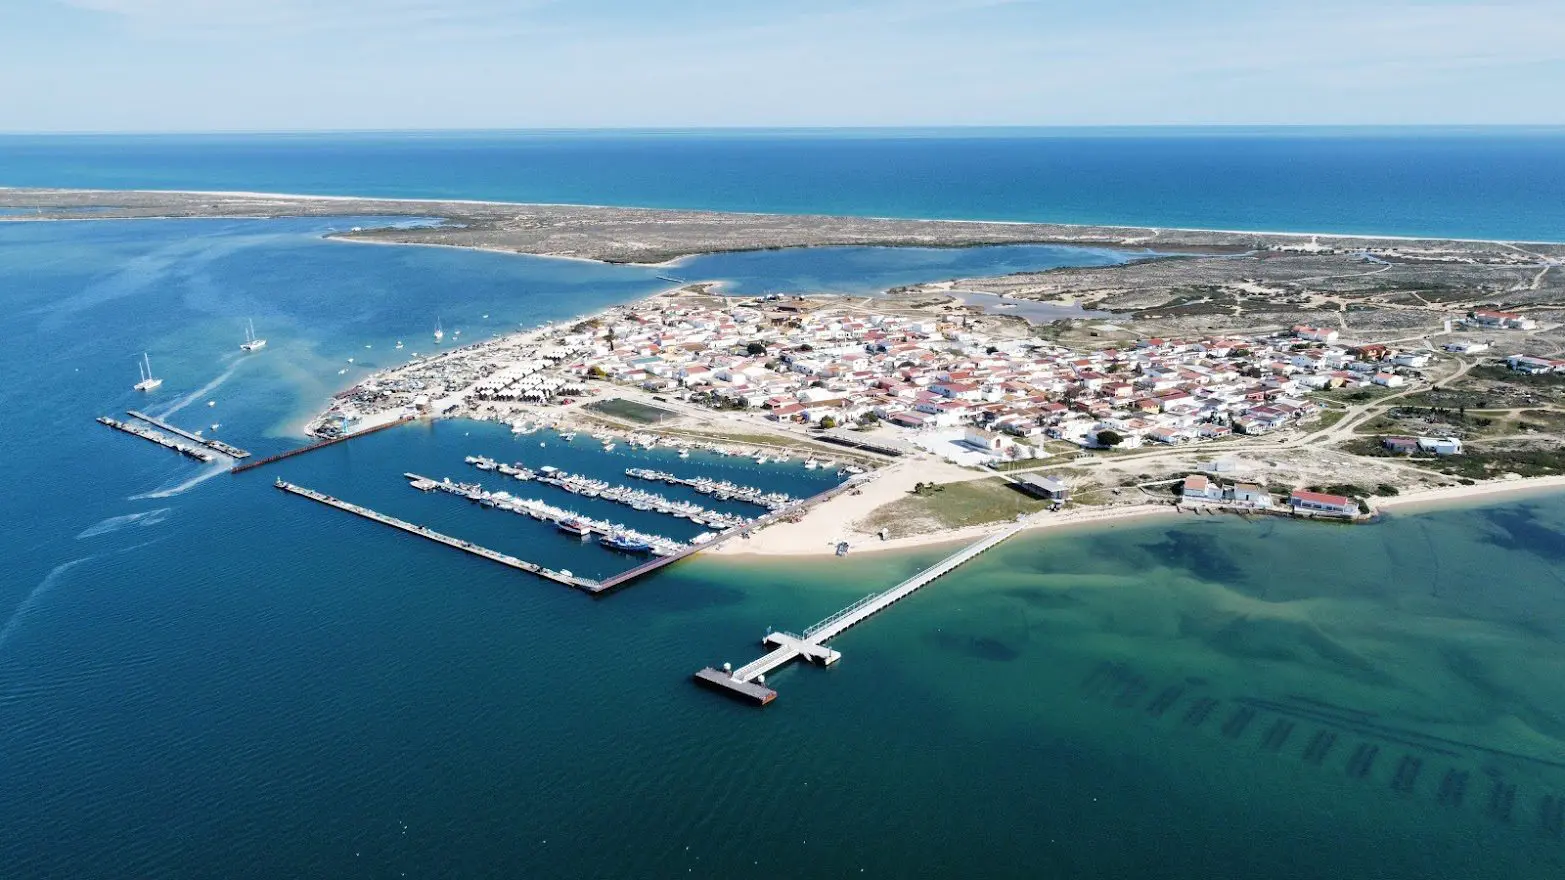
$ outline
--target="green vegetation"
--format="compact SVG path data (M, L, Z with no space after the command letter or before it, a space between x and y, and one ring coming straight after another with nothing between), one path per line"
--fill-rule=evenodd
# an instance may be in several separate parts
M1477 451L1470 448L1463 455L1443 457L1428 464L1431 468L1453 476L1477 480L1492 479L1507 473L1514 473L1524 477L1555 475L1565 473L1565 448L1503 449Z
M622 398L607 399L584 404L584 409L610 417L641 424L654 424L679 417L679 414L673 411Z
M1105 430L1099 432L1096 436L1097 442L1104 447L1112 448L1117 446L1122 443L1124 439L1122 435L1115 431L1111 430Z
M1551 373L1534 375L1513 371L1506 366L1497 364L1483 364L1475 367L1467 373L1468 378L1489 380L1538 388L1554 388L1565 387L1565 373Z
M866 531L876 531L882 528L899 535L958 528L1012 519L1018 514L1033 513L1047 506L1048 502L1031 497L1002 479L996 477L944 484L920 483L906 496L879 508L858 525Z

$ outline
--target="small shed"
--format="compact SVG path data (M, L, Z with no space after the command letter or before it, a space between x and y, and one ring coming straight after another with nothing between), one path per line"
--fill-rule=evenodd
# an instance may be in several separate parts
M1055 477L1033 474L1026 474L1019 477L1017 481L1020 488L1029 493L1038 497L1058 501L1069 500L1071 489L1065 482Z

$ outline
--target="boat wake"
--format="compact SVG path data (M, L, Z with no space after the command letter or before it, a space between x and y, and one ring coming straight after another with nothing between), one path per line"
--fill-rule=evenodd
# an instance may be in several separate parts
M3 650L25 619L33 613L43 598L56 587L67 571L96 557L90 555L61 564L50 571L41 582L30 591L17 606L0 630L0 650Z
M224 383L235 374L238 368L236 364L201 388L177 400L162 412L156 414L159 419L166 419L193 403L207 397L209 393Z
M161 499L179 495L212 478L229 472L231 464L225 460L208 466L195 476L171 486L166 485L151 491L131 496L127 500L134 501L154 499Z
M148 511L107 518L81 532L75 538L82 539L109 534L134 525L145 527L155 526L166 520L173 508L164 507Z

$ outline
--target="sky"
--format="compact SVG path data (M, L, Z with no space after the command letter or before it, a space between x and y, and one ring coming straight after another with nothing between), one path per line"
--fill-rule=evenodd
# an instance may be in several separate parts
M401 0L0 0L0 131L171 131L778 126L1358 124L1565 124L1565 0L1313 0L1290 3L1220 0Z

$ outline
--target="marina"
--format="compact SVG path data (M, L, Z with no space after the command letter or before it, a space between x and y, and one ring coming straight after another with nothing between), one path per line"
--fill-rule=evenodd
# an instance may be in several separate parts
M704 540L698 535L695 545L688 545L663 536L648 534L622 525L588 517L574 511L560 508L537 499L518 498L505 491L492 492L475 483L463 483L445 479L438 481L412 472L404 474L412 488L422 491L437 491L467 499L482 506L528 516L554 525L562 531L583 538L595 535L614 540L620 550L632 545L645 545L648 552L660 556L673 556L688 546L699 546Z
M783 509L796 500L782 492L765 492L759 489L739 485L726 481L715 481L708 478L683 478L673 474L645 468L628 468L624 471L627 476L650 481L660 481L668 484L686 486L706 495L711 495L720 500L734 500L746 502L774 511Z
M769 632L761 642L774 650L735 670L726 662L720 670L708 666L692 676L699 683L764 706L776 698L776 692L765 686L765 676L797 659L807 659L821 666L832 665L840 659L841 653L828 647L825 643L1019 533L1027 526L1026 518L1019 518L1016 523L959 551L885 592L870 595L807 628L800 635L784 632Z
M217 454L205 448L191 446L178 439L169 436L159 431L132 423L123 422L106 416L99 416L96 420L101 424L147 440L201 462L210 463L218 458Z
M596 582L574 576L571 572L554 570L456 538L429 529L319 492L278 479L273 485L280 490L324 504L461 551L568 586L596 593Z
M197 433L188 432L164 421L136 410L127 410L128 415L191 441L205 446L231 458L240 459L252 456L250 452L213 438L206 438Z
M651 574L668 565L704 549L715 547L735 538L748 538L752 530L801 513L813 506L847 491L856 490L875 476L867 473L854 476L836 486L777 511L769 513L753 521L748 527L731 529L721 533L708 542L690 546L670 556L655 559L629 570L601 580L600 590L609 590Z
M577 474L572 474L551 466L541 467L535 472L517 465L504 465L480 456L468 456L466 462L481 470L495 471L524 480L531 480L588 498L600 498L642 511L650 511L686 519L696 524L721 531L750 524L754 520L707 508L688 502L674 501L658 494L625 486L619 486Z

